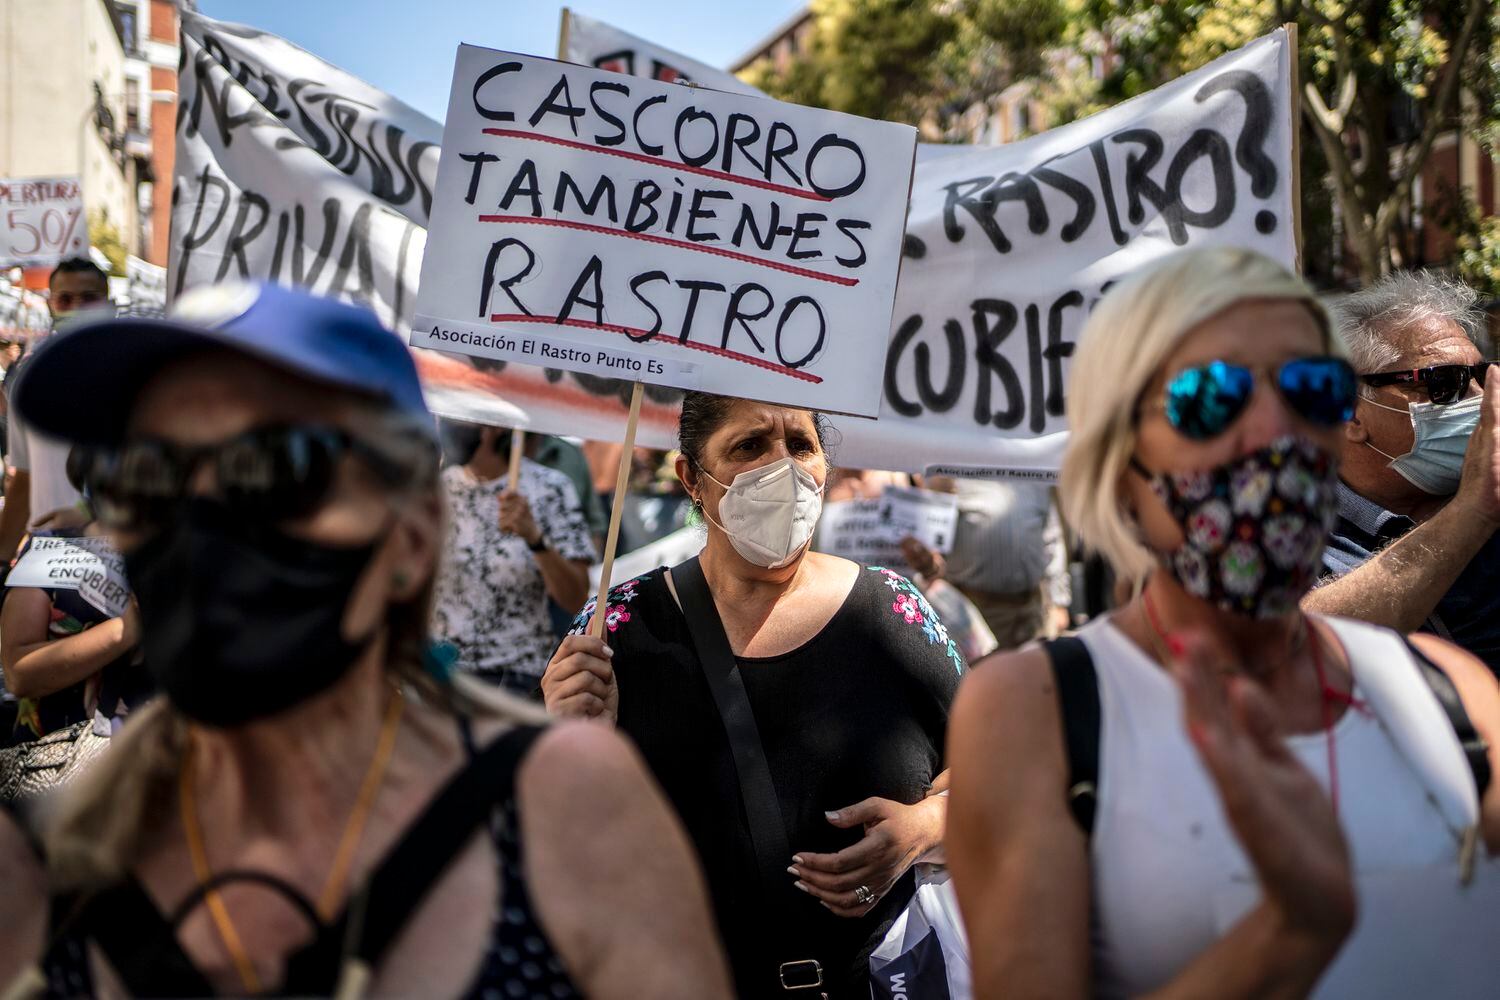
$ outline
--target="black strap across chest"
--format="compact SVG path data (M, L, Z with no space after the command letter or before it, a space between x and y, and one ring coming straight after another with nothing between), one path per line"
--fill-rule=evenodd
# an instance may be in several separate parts
M697 556L671 569L672 579L689 629L695 652L725 727L736 770L742 802L762 884L773 885L788 878L785 872L792 856L778 798L743 678Z
M515 771L542 728L517 726L482 749L447 784L388 854L345 910L332 924L319 924L314 941L290 957L281 993L288 995L331 995L346 958L357 957L372 968L483 822L514 794ZM64 933L95 941L129 991L138 996L183 997L212 995L213 988L180 948L173 920L164 917L134 878L129 877L115 886L81 900L53 899L54 927ZM222 873L216 882L242 877L272 885L295 900L299 894L273 877L259 873Z

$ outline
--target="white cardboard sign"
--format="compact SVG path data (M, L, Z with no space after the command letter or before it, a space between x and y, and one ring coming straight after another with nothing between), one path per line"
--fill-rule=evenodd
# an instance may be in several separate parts
M636 79L564 63L464 45L459 48L411 340L417 346L505 361L865 416L877 415L915 144L914 129L740 95Z
M877 563L891 567L906 567L900 541L911 536L930 549L945 554L951 551L958 518L957 501L953 495L913 488L890 486L878 497L838 501L824 505L817 532L816 550L868 564Z
M78 178L73 176L0 179L0 267L41 265L54 265L63 258L87 254L89 243L82 190Z
M6 587L77 590L82 598L102 612L112 617L124 615L131 594L125 577L123 557L109 539L101 537L33 537L25 554L17 561L6 580Z

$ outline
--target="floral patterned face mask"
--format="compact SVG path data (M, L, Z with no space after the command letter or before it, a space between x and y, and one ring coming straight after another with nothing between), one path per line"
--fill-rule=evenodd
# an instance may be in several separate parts
M1180 548L1161 557L1164 566L1186 591L1227 611L1261 620L1289 614L1317 580L1326 539L1336 520L1336 462L1333 456L1304 437L1286 436L1259 450L1212 469L1180 473L1152 473L1131 461L1145 475L1182 530L1186 540Z

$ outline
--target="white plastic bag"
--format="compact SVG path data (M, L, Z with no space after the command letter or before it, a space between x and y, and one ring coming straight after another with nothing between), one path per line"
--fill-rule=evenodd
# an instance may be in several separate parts
M967 940L946 866L917 865L916 892L905 911L895 920L885 938L869 957L872 1000L972 1000L972 977Z

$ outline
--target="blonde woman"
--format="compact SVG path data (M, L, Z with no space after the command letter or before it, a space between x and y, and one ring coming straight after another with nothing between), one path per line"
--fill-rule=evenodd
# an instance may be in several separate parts
M1246 250L1184 252L1113 288L1092 314L1073 361L1068 408L1071 438L1060 478L1064 510L1083 538L1139 591L1130 604L1084 628L1077 638L996 657L976 668L960 691L950 732L951 796L947 852L971 941L977 997L1240 996L1492 996L1496 870L1475 852L1500 848L1500 794L1488 781L1500 724L1500 697L1493 678L1474 657L1429 636L1413 640L1354 621L1304 615L1297 603L1314 581L1332 508L1338 444L1353 404L1354 380L1324 311L1307 287L1277 264ZM1499 381L1485 399L1487 421L1500 411Z
M128 320L83 328L44 347L19 387L17 406L39 430L95 448L87 479L102 519L116 528L139 604L146 661L165 697L134 717L97 768L65 792L42 827L52 906L37 897L42 872L16 872L1 907L10 963L42 951L47 990L54 995L352 994L537 997L728 996L727 971L712 932L704 885L683 834L627 744L602 727L540 724L540 712L460 677L423 651L442 524L434 432L408 351L366 311L276 287L223 287L184 299L175 321Z

